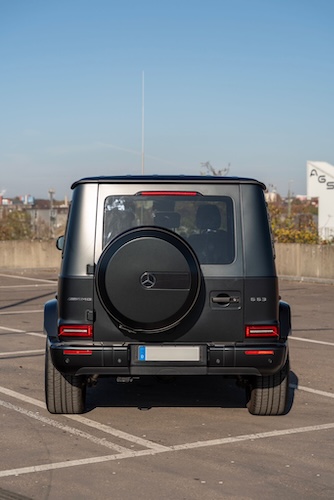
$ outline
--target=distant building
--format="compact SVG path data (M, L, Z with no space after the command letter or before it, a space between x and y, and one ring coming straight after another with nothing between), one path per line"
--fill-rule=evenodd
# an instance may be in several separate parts
M326 162L314 161L307 161L307 194L308 198L318 197L319 202L318 215L318 228L319 236L323 239L327 239L334 238L334 166Z
M0 220L4 219L10 212L17 211L24 211L30 215L31 225L33 238L40 239L54 238L64 233L65 229L69 206L68 199L66 198L62 201L53 200L52 206L49 199L35 199L33 196L29 195L18 196L13 199L5 198L0 194Z
M296 195L295 198L301 202L305 202L309 199L307 195Z
M268 204L269 203L277 203L279 200L279 196L277 192L275 191L266 191L265 194L265 198Z
M30 213L33 234L34 237L39 239L49 235L52 237L56 237L64 233L65 229L68 211L68 207L63 206L61 207L53 207L53 210L42 208L37 208L33 207L26 210Z
M12 205L13 203L13 201L11 199L7 198L1 197L1 205L6 206Z
M33 196L29 195L25 194L27 195L19 196L19 199L23 205L28 205L33 206L35 204L35 200Z

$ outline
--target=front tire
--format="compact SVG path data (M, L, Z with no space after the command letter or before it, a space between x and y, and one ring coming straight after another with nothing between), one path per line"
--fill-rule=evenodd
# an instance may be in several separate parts
M247 405L248 410L251 414L264 416L281 415L285 413L287 408L289 388L289 375L290 367L288 358L283 368L278 372L273 375L255 377L251 380L247 390L249 397Z
M47 340L45 360L45 398L48 411L53 414L80 414L84 412L86 395L86 378L82 376L79 376L64 374L58 371L53 365L51 357L49 344Z

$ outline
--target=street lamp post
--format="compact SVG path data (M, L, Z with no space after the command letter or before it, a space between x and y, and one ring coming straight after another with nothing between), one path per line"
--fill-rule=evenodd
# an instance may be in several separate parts
M53 207L53 197L55 193L55 190L51 188L48 192L49 193L50 201L50 212L49 216L50 224L50 236L52 240L54 237L54 227L55 217Z

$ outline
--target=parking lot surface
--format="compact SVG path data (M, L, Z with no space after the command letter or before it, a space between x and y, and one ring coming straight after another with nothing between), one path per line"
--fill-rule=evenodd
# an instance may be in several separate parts
M93 498L130 499L268 499L297 499L334 498L334 324L334 285L280 281L280 291L283 299L291 304L293 333L290 339L291 374L289 413L278 417L251 416L245 407L244 391L232 380L219 377L181 377L166 381L148 377L124 385L106 377L88 391L88 409L84 415L52 415L47 412L44 401L44 363L43 304L55 295L57 272L51 269L35 271L0 270L0 412L1 418L0 499L89 499Z

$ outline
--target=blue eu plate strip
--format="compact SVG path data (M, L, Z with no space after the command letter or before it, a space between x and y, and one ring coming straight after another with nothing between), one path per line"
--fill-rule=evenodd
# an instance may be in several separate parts
M146 347L144 346L139 346L138 353L138 357L139 361L146 361Z

